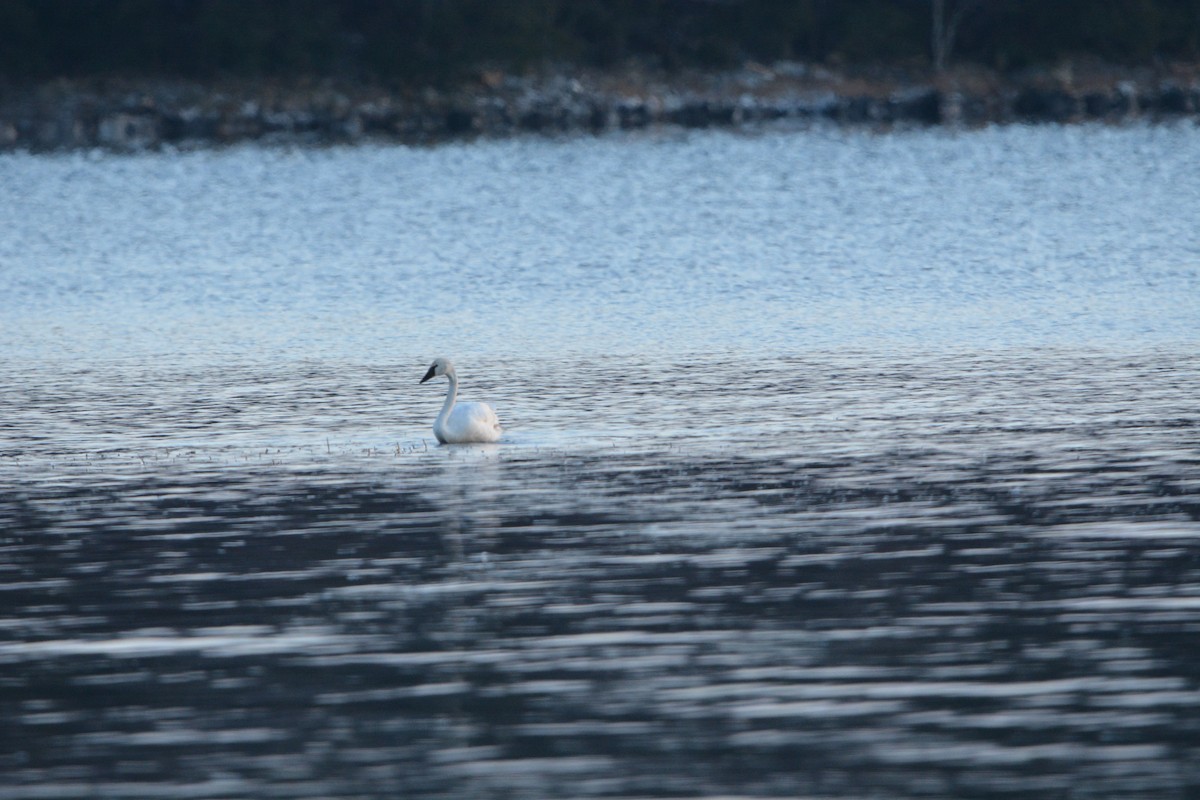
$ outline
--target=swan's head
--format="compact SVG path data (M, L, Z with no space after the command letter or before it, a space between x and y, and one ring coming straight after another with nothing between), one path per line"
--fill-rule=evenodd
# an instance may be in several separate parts
M448 358L440 357L434 360L426 373L419 383L423 383L435 377L441 376L449 374L454 374L454 367Z

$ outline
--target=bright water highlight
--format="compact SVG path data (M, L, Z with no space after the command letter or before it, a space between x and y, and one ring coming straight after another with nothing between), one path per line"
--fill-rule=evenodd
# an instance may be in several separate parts
M379 364L517 354L765 351L770 354L850 346L872 349L1071 345L1104 347L1115 342L1193 343L1200 310L1200 239L1192 210L1200 198L1195 127L1003 128L958 134L935 130L878 136L837 130L749 137L731 134L494 142L427 149L232 150L129 157L8 155L0 161L6 205L19 211L0 238L4 336L14 357L190 357L360 357Z
M0 233L0 597L0 798L453 797L1191 797L1200 787L1200 675L1193 650L1200 627L1199 236L1188 212L1200 197L1195 128L1023 128L874 135L836 131L512 141L425 149L238 150L135 156L2 157L0 191L18 218ZM456 358L465 398L494 404L507 430L497 446L437 447L430 429L445 388L416 383L437 354Z

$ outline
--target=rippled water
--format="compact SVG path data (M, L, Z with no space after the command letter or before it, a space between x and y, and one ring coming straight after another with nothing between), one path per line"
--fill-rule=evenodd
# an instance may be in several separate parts
M439 797L1193 797L1200 787L1200 413L1200 237L1189 211L1200 197L1195 128L1001 128L966 134L808 132L513 141L426 149L238 150L128 157L0 157L0 197L18 216L0 231L0 666L0 798ZM437 447L429 429L443 387L416 383L438 353L457 356L467 398L492 400L508 430L498 446Z

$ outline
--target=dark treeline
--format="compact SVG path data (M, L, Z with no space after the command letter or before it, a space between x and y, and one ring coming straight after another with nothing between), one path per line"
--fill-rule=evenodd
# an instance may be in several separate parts
M552 62L604 68L636 59L666 69L686 67L723 68L749 60L931 65L939 50L949 60L1008 70L1086 55L1123 65L1200 58L1200 0L797 0L263 0L0 0L0 74L12 81L91 76L167 76L187 78L322 76L401 82L449 80L485 66L516 71Z

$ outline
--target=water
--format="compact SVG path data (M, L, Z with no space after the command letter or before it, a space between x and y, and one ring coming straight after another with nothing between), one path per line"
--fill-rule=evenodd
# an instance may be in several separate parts
M486 142L429 149L231 150L142 156L0 157L0 195L10 212L0 238L0 715L0 798L767 797L1192 797L1200 787L1200 431L1199 414L1200 238L1190 212L1200 195L1194 126L1116 128L1000 128L968 133L760 132ZM457 357L465 397L493 401L508 431L498 446L437 447L429 429L443 385L416 385L436 354Z
M882 136L834 131L740 137L724 134L564 141L522 140L423 149L236 150L125 158L5 156L0 171L5 207L20 210L0 236L5 341L19 357L178 359L351 358L414 369L443 351L467 360L515 355L760 351L771 353L837 348L1015 347L1194 341L1200 237L1191 210L1200 194L1195 126L1171 128L1006 128L963 134L928 131Z

